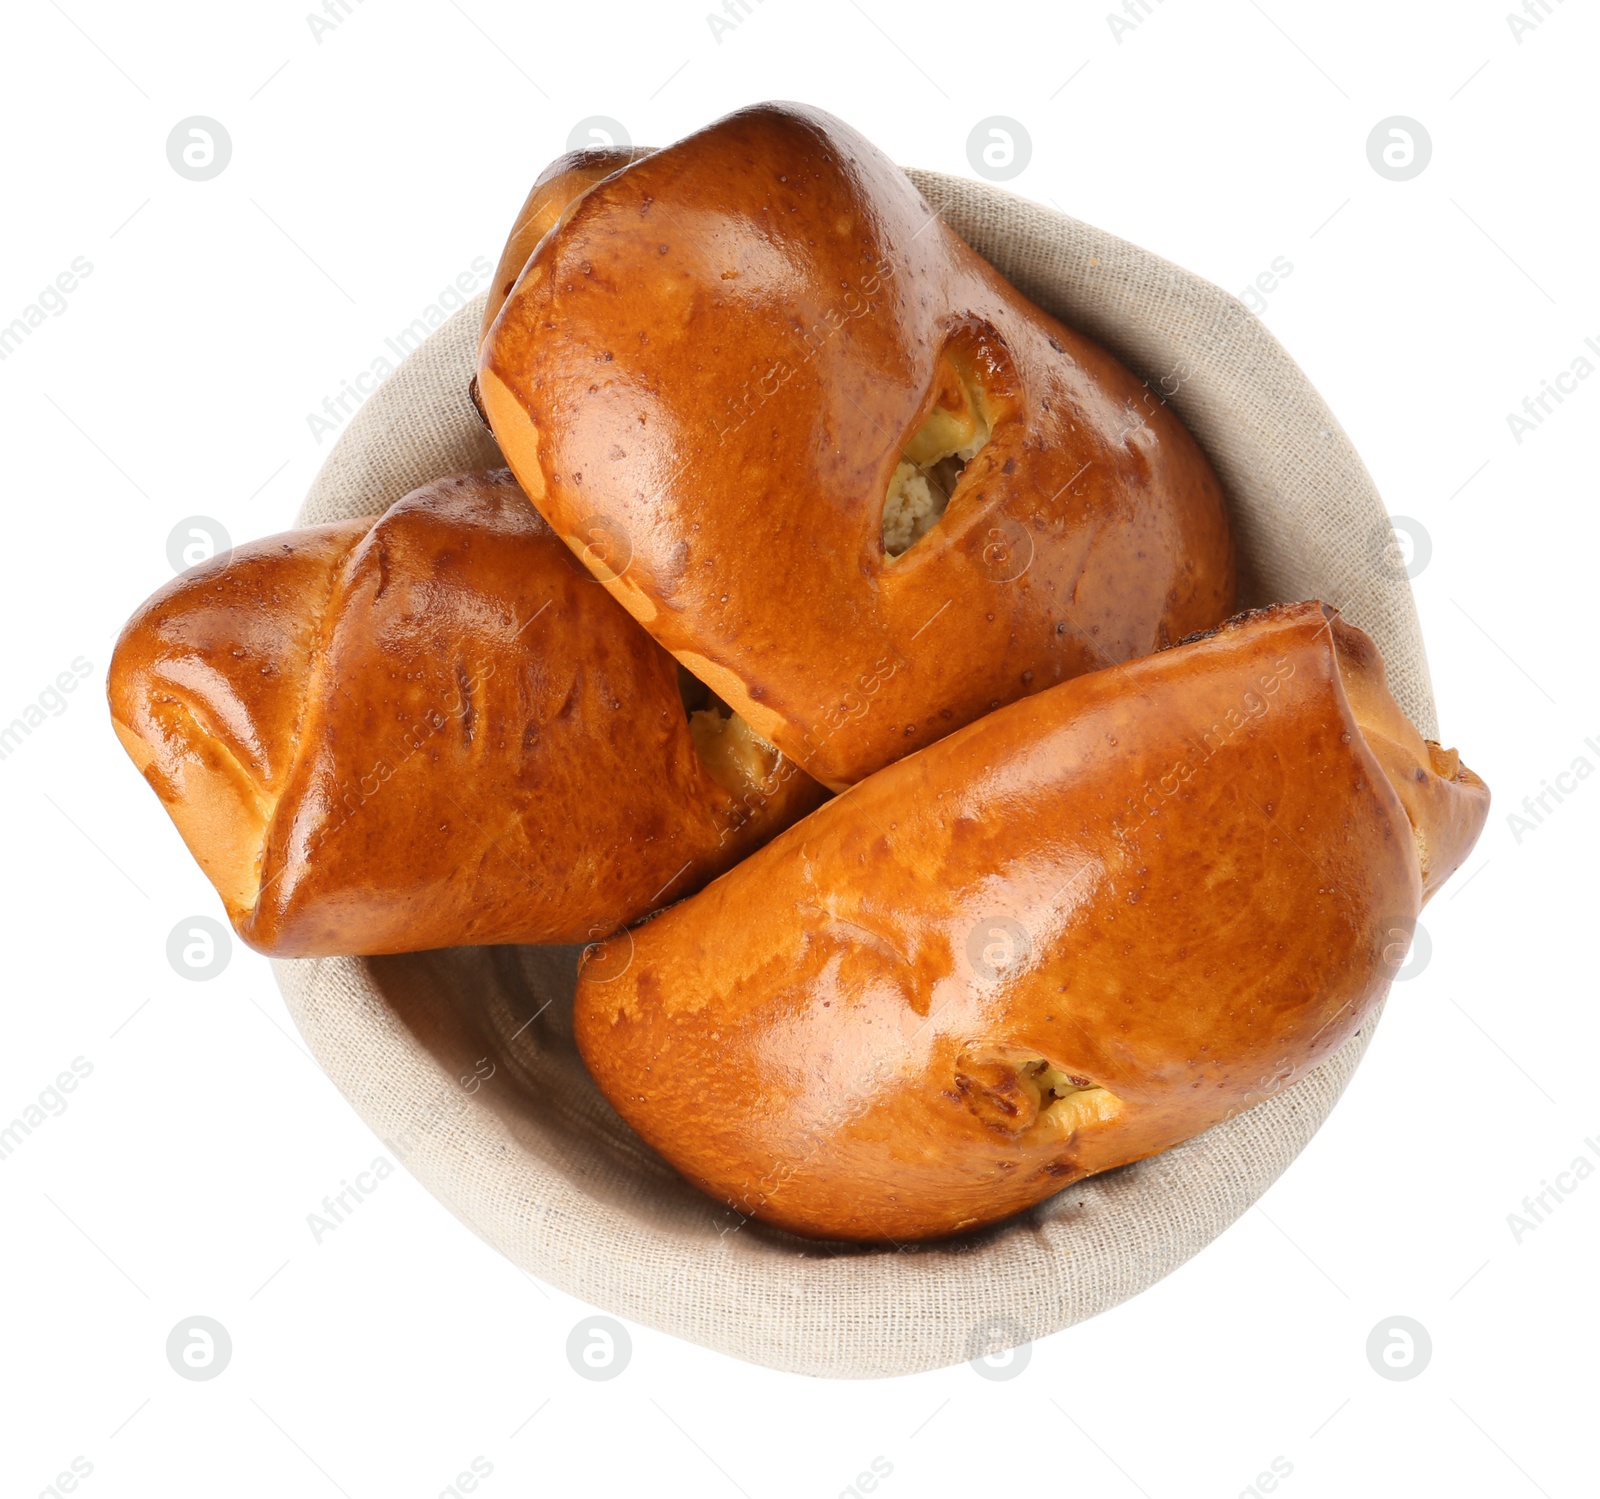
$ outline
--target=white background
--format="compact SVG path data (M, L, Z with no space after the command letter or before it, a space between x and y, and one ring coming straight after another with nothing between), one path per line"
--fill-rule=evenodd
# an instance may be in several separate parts
M1594 1495L1596 1180L1583 1182L1518 1241L1507 1216L1600 1138L1591 924L1600 777L1584 781L1519 841L1506 815L1600 742L1593 641L1596 379L1518 444L1505 417L1600 338L1595 278L1594 11L1562 0L1518 41L1500 1L1161 0L1118 42L1107 3L952 5L920 0L761 0L718 42L701 1L534 9L502 0L361 0L318 42L300 1L246 5L9 0L4 9L2 325L81 255L93 270L0 366L8 555L0 723L83 656L89 679L0 765L7 952L0 1124L82 1056L94 1071L0 1166L0 1486L32 1497L81 1457L87 1495L439 1496L479 1457L483 1492L840 1496L880 1457L880 1496L995 1490L1234 1497L1280 1457L1279 1495ZM221 977L187 983L164 956L174 923L221 907L111 735L100 685L119 624L170 573L165 538L184 516L216 516L237 540L284 528L329 446L306 420L479 255L492 261L530 181L585 116L615 116L638 143L663 144L743 102L798 98L838 112L900 161L968 175L967 132L989 114L1022 120L1034 150L1011 188L1135 240L1237 292L1280 255L1292 264L1262 314L1339 414L1394 512L1422 522L1433 550L1416 583L1446 737L1493 786L1497 803L1477 853L1425 916L1432 961L1397 988L1367 1060L1326 1128L1263 1203L1178 1274L1114 1312L1037 1344L1017 1378L989 1382L966 1367L863 1386L785 1377L634 1327L632 1364L610 1383L580 1380L564 1356L568 1331L591 1310L522 1276L399 1172L318 1244L306 1216L382 1150L304 1052L263 960L238 946ZM179 1380L163 1354L169 1328L198 1313L229 1328L233 1361L213 1382ZM1368 165L1367 133L1390 114L1422 120L1434 143L1427 171L1396 184ZM234 142L227 170L198 184L168 166L166 136L187 115L220 119ZM1399 1313L1429 1329L1433 1359L1412 1381L1379 1379L1364 1354L1370 1329Z

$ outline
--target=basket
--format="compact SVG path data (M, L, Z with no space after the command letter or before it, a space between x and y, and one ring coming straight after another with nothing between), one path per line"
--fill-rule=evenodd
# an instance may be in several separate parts
M964 1238L900 1250L820 1244L739 1219L685 1183L622 1123L590 1081L573 1043L570 1013L578 949L499 947L386 957L278 961L274 966L291 1015L319 1063L393 1155L471 1229L530 1274L604 1310L754 1363L810 1375L874 1378L937 1368L1038 1339L1116 1305L1176 1269L1245 1212L1300 1152L1329 1113L1365 1049L1377 1017L1297 1085L1160 1156L1081 1182L1010 1221ZM1321 398L1264 327L1232 296L1154 255L1075 220L987 185L914 170L910 176L945 221L1040 306L1104 344L1167 396L1212 461L1227 491L1239 546L1243 605L1316 598L1335 603L1381 647L1395 697L1427 737L1438 731L1410 582L1389 554L1390 524L1368 473ZM422 482L503 461L468 400L482 297L450 318L391 375L348 424L299 514L302 525L378 512Z

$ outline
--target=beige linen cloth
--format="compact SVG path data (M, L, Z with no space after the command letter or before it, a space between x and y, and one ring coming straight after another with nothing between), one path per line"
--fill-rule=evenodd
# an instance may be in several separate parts
M1321 1068L1281 1094L1159 1157L1083 1182L1008 1223L962 1240L903 1250L818 1245L738 1219L684 1183L628 1130L594 1088L572 1044L570 1009L577 949L459 949L393 958L279 961L275 969L293 1018L323 1068L397 1159L470 1228L529 1273L604 1310L762 1365L814 1375L869 1378L932 1369L1042 1337L1116 1305L1176 1269L1243 1213L1283 1171L1327 1116L1366 1047L1376 1017ZM1129 243L988 185L913 171L931 206L1014 284L1052 313L1108 346L1171 401L1212 460L1228 492L1239 541L1245 604L1317 598L1333 602L1378 641L1398 700L1426 735L1437 734L1424 650L1408 580L1389 554L1386 511L1353 447L1309 381L1256 318L1220 289ZM482 298L445 323L360 409L335 447L301 510L301 524L378 512L421 482L502 461L467 399Z

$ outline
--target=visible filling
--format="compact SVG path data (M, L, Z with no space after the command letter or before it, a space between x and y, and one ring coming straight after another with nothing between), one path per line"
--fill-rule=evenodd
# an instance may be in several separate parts
M708 773L717 784L738 798L757 791L763 795L771 793L781 753L752 729L749 724L708 687L680 665L679 686L694 746Z
M885 553L892 560L904 554L935 525L947 508L964 468L990 438L991 424L983 407L983 392L967 371L961 371L946 358L941 365L941 384L935 406L904 449L889 483L883 510L882 534Z
M1017 1071L1020 1083L1035 1100L1038 1110L1036 1125L1043 1124L1065 1136L1089 1124L1113 1119L1120 1106L1120 1100L1106 1089L1086 1078L1070 1075L1057 1070L1043 1059L1021 1064Z

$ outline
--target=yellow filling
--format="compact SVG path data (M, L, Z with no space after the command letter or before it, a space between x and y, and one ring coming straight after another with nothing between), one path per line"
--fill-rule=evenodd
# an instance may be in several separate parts
M679 671L680 690L688 716L690 734L699 757L714 781L731 794L741 797L751 792L770 794L782 754L706 686L681 667Z
M1053 1068L1047 1061L1037 1060L1019 1066L1018 1077L1023 1087L1033 1096L1039 1111L1035 1126L1043 1125L1053 1132L1067 1136L1086 1125L1114 1119L1121 1101L1106 1089L1086 1079L1072 1077Z
M882 534L885 552L891 560L902 555L936 524L947 508L964 468L991 437L991 424L983 408L981 388L965 372L959 372L946 360L937 404L907 444L890 480L883 510Z

